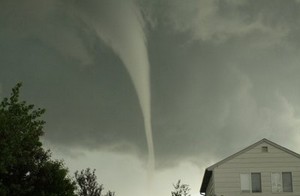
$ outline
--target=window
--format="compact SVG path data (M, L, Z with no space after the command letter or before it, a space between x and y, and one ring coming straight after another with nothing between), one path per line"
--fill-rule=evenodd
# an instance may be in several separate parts
M240 174L241 186L241 192L254 192L252 193L262 192L261 183L261 174L259 173L251 173L251 175L249 174Z
M281 173L271 173L271 180L272 188L272 192L282 192L282 182Z
M291 172L283 172L282 175L283 188L283 192L291 192L293 191L292 182L292 176Z
M241 184L241 191L244 192L250 192L250 175L248 174L240 174Z
M273 192L293 192L292 179L292 173L290 172L283 172L281 173L271 173L272 193Z
M261 192L261 174L259 173L251 173L252 190L252 192Z
M262 146L262 152L268 152L268 146Z

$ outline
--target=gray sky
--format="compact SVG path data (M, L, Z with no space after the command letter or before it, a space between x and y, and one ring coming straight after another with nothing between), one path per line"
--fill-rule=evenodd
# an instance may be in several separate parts
M22 96L29 102L46 109L45 145L52 149L54 157L63 158L72 172L87 167L96 168L99 180L108 189L116 190L117 195L131 196L145 195L148 189L147 172L148 149L143 117L143 111L151 111L156 168L153 177L152 194L158 196L169 195L173 184L179 179L191 185L192 193L198 193L204 169L212 163L233 153L265 137L299 153L300 129L300 63L300 1L260 0L262 1L218 0L138 0L117 1L93 0L89 1L71 0L29 0L22 2L15 0L0 0L0 97L7 96L11 88L19 81L23 82ZM145 106L151 100L151 106Z

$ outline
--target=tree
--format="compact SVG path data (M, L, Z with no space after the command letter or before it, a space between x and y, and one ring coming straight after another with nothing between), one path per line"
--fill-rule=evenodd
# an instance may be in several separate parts
M179 181L175 184L173 184L174 189L175 190L171 192L172 196L190 196L189 191L190 193L190 190L189 185L185 184L181 184L181 180L177 180Z
M102 192L104 189L103 184L100 184L100 186L97 182L97 177L95 173L95 168L92 172L90 168L87 168L87 169L75 172L75 179L77 183L78 187L78 191L77 192L78 196L102 196ZM109 191L103 196L113 196L116 194L113 192Z
M40 138L43 134L43 127L46 122L40 119L45 110L40 108L36 109L35 110L34 105L19 100L19 94L22 84L18 83L12 90L10 98L4 98L0 105L0 195L6 196L25 196L29 195L50 196L73 196L76 187L74 182L67 176L68 172L61 161L52 161L50 151L46 151L42 148L42 144Z
M115 196L115 192L108 191L105 195L106 196Z

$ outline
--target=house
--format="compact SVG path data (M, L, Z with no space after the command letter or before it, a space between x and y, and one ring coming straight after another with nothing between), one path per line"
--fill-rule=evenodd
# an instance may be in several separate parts
M300 155L271 141L263 139L207 168L204 174L202 184L200 190L200 195L213 196L253 196L251 195L260 196L300 196Z

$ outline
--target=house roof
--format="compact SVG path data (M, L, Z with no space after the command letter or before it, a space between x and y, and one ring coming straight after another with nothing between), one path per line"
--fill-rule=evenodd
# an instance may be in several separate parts
M200 189L200 193L205 193L209 182L213 172L214 168L219 167L217 166L221 165L229 160L233 159L234 158L239 155L244 153L258 145L264 143L266 143L285 152L294 156L298 158L300 158L300 154L294 152L288 149L273 142L265 138L251 145L224 159L214 164L207 168L206 169L203 178L202 184Z

